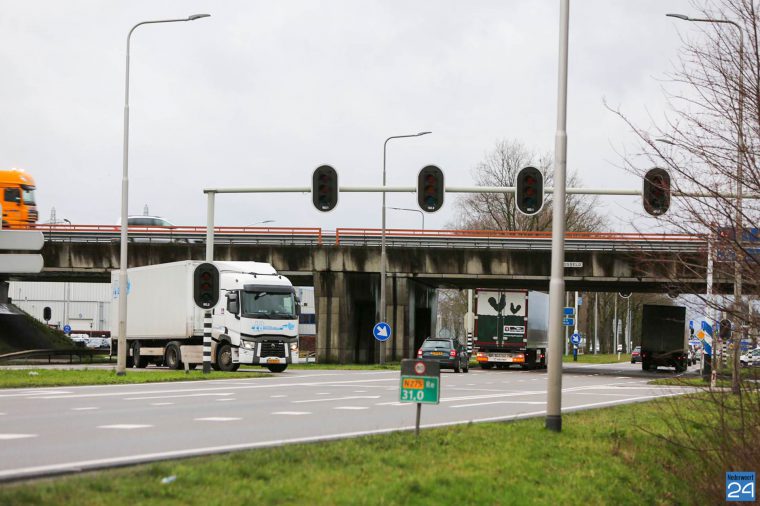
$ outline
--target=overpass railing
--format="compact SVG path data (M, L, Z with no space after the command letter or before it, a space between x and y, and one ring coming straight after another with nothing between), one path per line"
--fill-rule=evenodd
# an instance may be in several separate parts
M314 227L214 227L214 244L220 244L309 245L322 245L322 229ZM120 238L120 225L95 225L39 224L31 228L42 232L46 241L61 242L97 242L104 243L118 242ZM128 227L129 241L137 243L174 243L197 244L205 243L206 235L206 227L190 226L174 226L170 227L152 226L133 226Z
M520 250L551 250L551 232L521 231L386 229L386 245L394 247L489 248ZM707 243L705 237L698 235L674 234L606 233L583 232L570 232L566 234L565 250L572 251L663 251L694 252L705 251ZM382 229L338 228L335 232L335 244L345 246L379 246L381 242Z

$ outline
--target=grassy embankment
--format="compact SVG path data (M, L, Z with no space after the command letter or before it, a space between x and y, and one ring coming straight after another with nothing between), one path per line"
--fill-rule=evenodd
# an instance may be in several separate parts
M667 412L684 401L660 401L566 414L562 434L545 431L543 418L506 423L475 424L422 431L418 442L412 433L398 433L317 444L303 444L217 456L165 462L49 480L0 486L0 504L29 505L49 504L54 505L150 504L173 505L198 504L431 504L564 504L699 504L696 490L670 471L683 469L690 456L678 447L670 446L655 435L668 433Z
M602 363L621 363L630 362L630 354L620 353L620 359L618 359L618 354L579 354L577 363L599 364ZM574 362L572 354L568 355L563 355L563 362Z
M272 376L267 372L227 372L213 371L205 376L199 369L191 372L162 370L149 371L128 371L125 376L117 376L113 370L95 369L72 370L52 369L39 369L33 370L26 369L22 370L0 370L0 388L48 387L67 386L146 383L224 379L237 379L267 377Z

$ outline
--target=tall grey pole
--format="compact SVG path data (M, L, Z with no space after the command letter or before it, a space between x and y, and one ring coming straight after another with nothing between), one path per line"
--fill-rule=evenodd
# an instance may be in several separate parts
M214 231L215 197L216 193L211 191L207 193L207 221L206 244L206 256L205 260L208 262L212 262L214 258Z
M737 126L737 158L736 181L735 240L737 244L734 265L734 289L733 312L738 338L734 337L734 346L732 384L732 393L739 393L740 386L739 375L739 363L741 332L742 325L739 316L743 310L742 297L742 273L743 251L742 247L743 237L743 211L742 207L744 142L743 127L744 89L744 37L743 30L737 22L728 19L694 18L681 14L667 14L667 16L693 22L700 22L731 25L737 29L740 37L739 46L739 78Z
M128 221L128 164L129 142L129 82L130 60L130 48L131 36L135 29L141 25L190 21L211 16L208 14L195 14L186 18L162 20L146 21L135 24L128 33L126 44L125 100L124 111L123 138L123 168L121 202L120 253L119 285L117 366L116 371L118 376L126 375L126 359L127 299L128 289L127 268L128 264L127 249L128 235L127 231Z
M386 192L382 191L382 220L381 243L381 264L380 268L381 272L380 281L380 321L385 323L386 317L386 246L385 242L386 232ZM386 185L386 162L387 144L391 139L395 139L422 136L432 132L425 131L414 134L392 136L387 138L384 143L383 150L383 189ZM385 364L385 342L380 342L380 351L379 364Z
M616 292L614 295L613 326L613 336L614 344L613 353L617 353L618 341L618 335L619 331L618 326L617 310L618 302L618 295Z
M547 400L547 413L545 423L547 429L559 432L562 426L561 407L562 371L562 299L565 291L564 270L564 247L565 225L567 134L566 130L567 98L568 52L569 10L569 0L560 0L559 56L557 122L555 141L555 162L552 228L552 245L550 291L549 341Z
M598 295L596 292L594 295L595 299L594 300L595 303L594 308L594 354L598 353L599 344L598 337Z

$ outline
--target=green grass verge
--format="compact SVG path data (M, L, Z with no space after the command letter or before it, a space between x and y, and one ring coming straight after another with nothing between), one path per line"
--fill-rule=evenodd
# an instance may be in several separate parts
M400 370L400 362L391 362L380 365L381 364L343 364L321 363L293 364L288 364L288 370L327 370L331 369L336 370Z
M205 376L200 370L191 371L187 374L183 371L156 370L136 371L128 371L125 376L117 376L114 370L96 369L70 370L49 369L0 370L0 388L48 387L57 386L95 385L118 384L130 384L218 379L235 379L268 377L272 374L261 372L227 372L213 371Z
M630 362L630 354L621 353L618 361L618 354L579 354L577 363L587 363L591 364L608 363L619 363ZM563 355L563 362L574 362L572 354L568 355Z
M412 433L398 433L317 444L304 444L159 463L36 482L0 486L0 504L27 505L104 505L108 504L161 505L210 504L417 505L470 504L476 505L699 504L694 488L671 472L686 461L686 454L651 435L668 431L663 416L673 401L653 402L566 414L561 434L545 431L543 418L507 423L472 424L440 429L423 430L418 441ZM177 477L170 483L162 484L163 477Z

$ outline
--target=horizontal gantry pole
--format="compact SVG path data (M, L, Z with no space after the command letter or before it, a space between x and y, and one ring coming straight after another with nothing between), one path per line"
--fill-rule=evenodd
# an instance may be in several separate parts
M311 193L312 188L308 186L301 187L270 187L248 188L206 188L202 192L219 194L226 193ZM566 194L625 196L642 196L642 189L603 188L578 188L570 187L566 189ZM418 188L410 186L348 186L339 188L339 192L352 193L416 193ZM464 186L444 187L447 193L514 193L517 189L513 186L508 187ZM674 190L670 193L674 197L710 198L721 198L734 199L738 197L735 193L722 193L710 191L692 192ZM760 199L760 194L743 194L742 199ZM543 190L547 193L554 193L553 187L547 187Z

